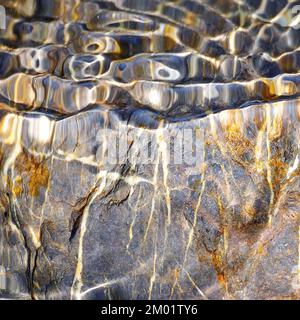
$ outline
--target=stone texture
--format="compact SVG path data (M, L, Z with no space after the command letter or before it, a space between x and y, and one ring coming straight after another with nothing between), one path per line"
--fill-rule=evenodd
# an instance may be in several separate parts
M242 1L239 6L235 1L196 0L164 1L44 1L0 1L7 9L8 29L0 32L0 298L29 299L300 299L300 173L299 169L300 109L299 53L300 35L295 18L290 12L298 2L277 1L275 6L272 1ZM147 149L151 150L151 161L142 161L142 155ZM172 139L177 138L184 146L180 154Z

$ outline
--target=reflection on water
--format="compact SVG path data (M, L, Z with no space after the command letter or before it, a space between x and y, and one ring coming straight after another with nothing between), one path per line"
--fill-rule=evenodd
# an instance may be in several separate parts
M167 1L125 0L103 1L54 0L50 1L28 0L2 0L0 4L6 7L7 15L7 28L0 31L1 51L0 88L2 107L23 110L47 110L61 115L74 113L93 106L150 108L173 117L181 115L206 114L227 108L238 107L252 102L273 100L285 96L294 96L299 93L300 39L298 27L297 2L277 1L187 0Z
M299 299L300 264L299 253L300 172L299 168L300 110L300 28L299 1L271 0L0 0L0 128L0 298L35 299L270 299ZM1 13L5 7L6 21Z

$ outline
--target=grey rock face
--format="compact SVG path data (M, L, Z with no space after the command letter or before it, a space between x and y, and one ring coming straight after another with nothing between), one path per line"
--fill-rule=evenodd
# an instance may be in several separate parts
M299 181L298 177L299 101L293 100L288 102L279 102L237 110L229 110L203 118L177 123L164 122L161 128L152 129L136 126L133 113L130 119L120 119L118 112L98 109L85 112L53 123L52 139L42 145L47 154L21 149L14 143L1 145L3 164L11 163L1 189L1 227L2 265L5 271L2 276L5 293L22 298L26 296L39 299L74 298L119 298L142 299L152 298L169 299L191 298L210 299L230 298L247 299L297 298L297 273L299 254ZM198 137L194 139L199 158L185 158L187 163L176 164L173 159L175 150L166 141L175 132L184 134L195 133L197 127ZM126 148L122 162L113 164L107 160L114 141L112 137L117 127L123 127L121 136L133 141ZM153 164L140 160L140 153L144 148L139 138L146 131L152 148ZM153 114L147 114L143 123L158 121ZM73 139L64 139L74 132L81 132ZM16 127L24 126L26 119L24 115ZM2 121L13 116L8 113ZM107 127L107 135L103 131L103 127Z
M235 1L131 1L87 1L62 3L55 1L42 8L39 1L0 1L8 10L8 29L0 32L0 58L8 67L0 66L0 297L19 299L299 299L300 295L300 200L299 141L300 137L299 60L298 50L300 39L294 16L286 14L292 7L284 1L267 11L245 0L239 9ZM270 2L264 1L266 9Z

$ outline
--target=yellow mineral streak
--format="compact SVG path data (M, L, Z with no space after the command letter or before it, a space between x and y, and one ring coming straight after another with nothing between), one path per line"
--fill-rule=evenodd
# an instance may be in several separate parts
M105 282L99 284L84 291L80 293L80 299L87 294L93 291L101 288L105 288L117 283L119 283L126 280L128 278L126 277L122 277L124 278L112 280Z
M139 205L141 198L142 194L143 193L139 192L139 195L136 203L134 207L130 206L133 212L133 218L129 228L129 240L127 245L126 247L128 251L131 242L133 238L133 228L136 220L137 214L137 209ZM131 188L129 198L131 197L133 191L133 187L131 185Z
M264 140L266 123L264 120L262 127L261 125L259 129L258 127L258 131L257 138L255 148L255 167L258 172L263 172L263 161L264 143L263 145Z
M157 159L156 162L154 170L154 175L152 184L154 185L154 189L151 204L151 209L149 218L144 236L143 243L145 243L148 235L149 229L151 225L153 217L155 210L155 204L156 194L158 190L158 182L157 184L158 178L158 174L159 162Z
M21 195L23 190L22 184L22 180L21 176L17 176L15 179L15 180L12 187L12 192L15 198L16 197L17 197Z
M151 300L152 296L153 285L154 285L156 277L156 269L157 253L157 241L156 237L154 238L155 244L155 250L153 260L153 266L152 275L150 279L149 294L148 299Z
M267 154L266 171L267 169L267 180L269 185L270 193L269 212L268 219L269 227L272 223L272 217L271 213L273 209L274 199L274 192L272 180L272 169L270 165L270 162L272 157L270 143L271 127L272 129L271 118L271 111L269 107L267 107L266 110L266 119L267 127L266 125L267 134L266 138Z
M167 220L168 226L171 222L171 207L170 194L170 190L168 184L168 166L170 161L169 156L170 156L168 148L169 142L165 140L164 134L164 130L162 130L158 129L158 137L157 141L158 145L158 149L161 156L162 165L163 169L163 179L165 191L165 197L167 209Z
M201 180L201 188L194 214L193 224L190 230L186 247L183 262L181 267L180 265L181 270L185 271L185 273L189 276L188 272L185 269L185 267L189 250L192 244L194 233L197 226L198 214L201 203L203 193L205 189L205 184L206 182L204 176L205 178L205 173L203 173ZM174 292L179 280L180 275L176 277L171 290L170 299L172 299Z
M183 269L186 274L188 279L189 279L192 284L196 289L200 295L203 299L204 300L208 300L207 296L205 294L197 285L187 270Z
M72 299L76 299L81 300L81 289L83 285L82 279L83 263L84 258L83 257L83 250L84 236L86 232L89 213L90 207L94 201L104 190L106 186L109 182L116 181L120 175L116 174L111 174L106 171L101 171L97 176L97 181L95 185L92 189L93 191L87 202L82 214L82 218L81 222L79 240L78 251L77 264L73 281L70 294Z
M185 251L184 258L181 266L180 267L181 270L183 270L189 275L185 268L186 263L189 250L192 244L193 240L194 233L197 226L198 216L203 194L205 189L206 184L205 177L205 166L204 169L201 165L201 170L200 170L202 174L200 183L201 187L196 207L194 211L194 217L192 226L191 226ZM175 289L178 283L180 277L180 273L176 276L171 290L170 299L172 299ZM203 159L205 159L205 149L204 147L203 152L204 152Z
M205 178L205 174L204 172L201 178L201 189L199 195L197 204L195 209L194 214L193 224L190 231L186 248L182 266L184 268L187 258L188 252L190 248L192 243L195 230L197 226L197 223L199 211L202 199L202 198L205 188L206 183Z
M89 201L83 212L83 215L80 229L80 233L78 251L77 264L74 277L73 283L71 289L71 298L72 300L77 299L75 300L80 300L81 296L81 288L83 284L82 281L83 259L83 243L84 237L87 227L87 225L89 210L91 204L94 200L100 193L102 189L98 189L98 191L94 193L92 197ZM105 182L104 182L102 187L104 190Z

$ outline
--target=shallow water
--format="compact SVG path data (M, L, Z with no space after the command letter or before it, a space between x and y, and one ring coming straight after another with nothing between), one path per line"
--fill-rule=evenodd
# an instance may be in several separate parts
M29 0L25 1L0 1L7 9L7 29L0 31L1 51L0 89L2 109L29 110L56 113L59 117L80 112L87 108L103 105L112 108L149 108L172 118L187 115L204 115L224 109L238 107L259 101L267 101L299 95L300 41L297 14L297 2L277 1L218 1L214 0L196 1L190 0L168 1L121 0L115 1L46 1Z
M300 2L283 0L171 0L86 0L0 0L0 4L5 10L5 24L0 20L0 96L0 298L37 299L299 299L300 171L299 167L300 111ZM0 18L4 18L4 11L0 8Z

